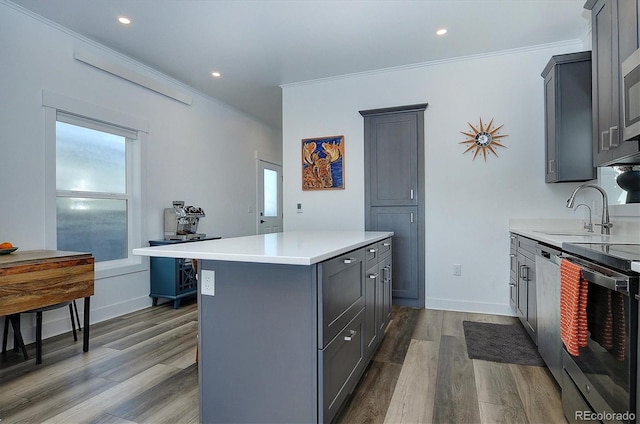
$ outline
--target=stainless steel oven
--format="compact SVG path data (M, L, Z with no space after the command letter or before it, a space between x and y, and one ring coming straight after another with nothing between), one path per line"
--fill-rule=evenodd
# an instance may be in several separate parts
M611 422L636 423L637 340L638 336L638 303L635 298L638 293L638 275L630 271L630 261L616 253L628 251L631 256L640 249L638 245L581 244L576 243L568 249L565 245L563 257L580 266L582 277L588 284L587 305L587 345L579 348L578 356L572 356L564 348L562 393L564 414L569 422Z

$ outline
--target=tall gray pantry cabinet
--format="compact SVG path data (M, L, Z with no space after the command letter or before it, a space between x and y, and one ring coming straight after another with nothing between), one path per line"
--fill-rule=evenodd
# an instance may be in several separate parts
M425 307L425 284L424 280L425 246L424 121L425 104L359 111L364 118L365 156L365 230L370 231L394 231L393 264L393 304L415 307Z

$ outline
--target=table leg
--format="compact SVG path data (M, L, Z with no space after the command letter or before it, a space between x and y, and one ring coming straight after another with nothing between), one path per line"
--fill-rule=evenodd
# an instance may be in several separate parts
M36 312L36 364L42 364L42 312Z
M89 338L90 316L90 297L84 297L84 320L83 343L83 351L88 353L89 349Z
M8 319L13 328L14 334L14 351L18 352L17 351L19 347L21 349L25 360L28 360L28 356L21 333L20 328L20 314L15 314L7 317L4 319Z

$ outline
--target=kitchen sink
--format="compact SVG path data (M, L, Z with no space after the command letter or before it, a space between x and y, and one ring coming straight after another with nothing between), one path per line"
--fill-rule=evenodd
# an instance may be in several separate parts
M576 231L536 231L542 234L549 235L563 236L582 237L605 237L606 235L595 233L588 233Z

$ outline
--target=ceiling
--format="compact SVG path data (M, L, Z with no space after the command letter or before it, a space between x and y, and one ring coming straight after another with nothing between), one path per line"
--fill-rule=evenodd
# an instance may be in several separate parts
M267 0L12 0L18 5L147 65L203 93L229 105L275 128L281 128L281 85L389 68L407 66L451 58L585 38L589 27L589 13L582 8L585 0ZM117 16L128 16L133 22L127 26L118 23ZM441 38L434 33L442 26L449 32ZM223 73L217 80L211 76L213 70Z

